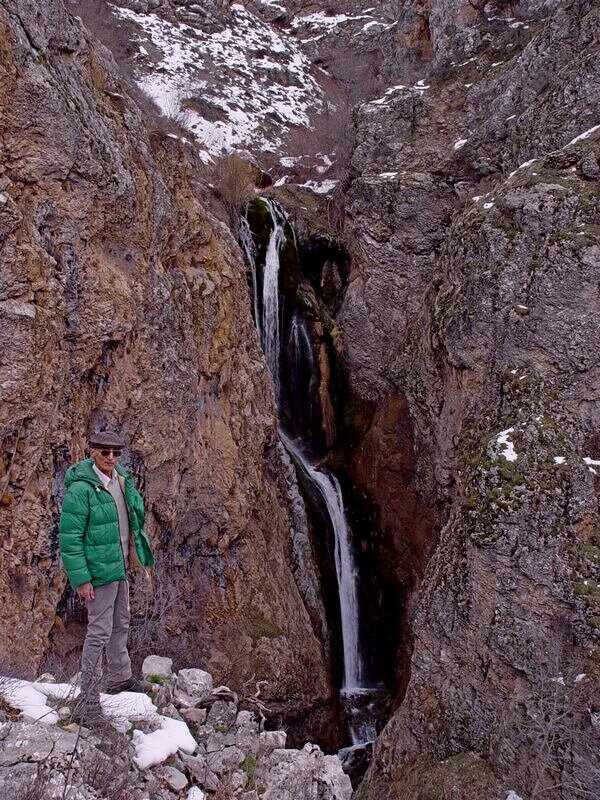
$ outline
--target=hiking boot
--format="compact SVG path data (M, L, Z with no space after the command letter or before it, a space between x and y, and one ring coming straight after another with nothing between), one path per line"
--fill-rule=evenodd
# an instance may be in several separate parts
M132 675L129 678L109 686L104 691L108 694L115 694L126 691L135 692L140 692L142 693L146 691L146 686L140 681Z

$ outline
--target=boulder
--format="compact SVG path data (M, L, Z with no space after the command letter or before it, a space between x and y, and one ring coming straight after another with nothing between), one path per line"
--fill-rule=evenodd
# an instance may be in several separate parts
M173 790L178 792L183 790L188 785L188 781L185 775L179 770L171 766L166 766L160 770L160 775L163 779Z
M219 776L229 771L233 771L243 763L245 759L245 755L238 747L231 746L215 752L207 754L207 763L210 769Z
M241 727L250 729L258 732L258 724L253 713L247 710L242 710L238 712L235 723L237 727Z
M149 677L154 676L162 678L169 678L172 674L172 659L155 655L150 655L145 658L142 665L142 675L146 681Z
M276 750L260 759L254 775L255 783L262 785L267 789L262 796L263 800L350 800L352 793L350 778L344 774L340 760L335 756L324 756L319 747L308 743L302 750Z
M176 685L174 693L175 702L182 706L193 707L203 700L204 697L212 692L213 688L213 683L212 676L208 673L200 669L183 669L178 672L176 678Z
M182 754L181 759L186 769L192 778L200 784L204 785L207 768L207 763L205 755L197 755L191 756L186 754Z
M237 714L237 708L235 704L221 700L219 700L213 704L208 714L207 721L210 724L214 726L224 726L228 728L232 727L235 723Z

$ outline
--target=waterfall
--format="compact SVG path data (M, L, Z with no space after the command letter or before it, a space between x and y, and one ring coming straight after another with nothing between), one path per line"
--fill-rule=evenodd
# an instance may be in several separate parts
M373 739L371 727L365 727L365 714L357 705L356 698L371 691L367 686L360 641L360 619L358 593L358 573L352 542L352 532L347 520L341 488L336 476L311 462L299 446L280 426L280 438L296 465L324 502L334 535L334 558L340 608L344 675L342 694L349 713L350 736L353 744ZM273 378L278 405L282 403L281 378L285 373L281 366L284 350L281 345L283 323L279 291L280 249L285 242L287 218L271 200L259 198L267 207L273 223L266 249L262 280L251 230L246 219L241 224L241 242L252 268L255 319L262 347ZM292 397L305 391L301 378L303 364L307 364L312 377L314 366L311 341L306 323L297 309L291 317L286 339L292 363L290 372ZM306 402L305 396L296 399Z
M280 334L279 279L279 251L281 246L285 241L285 217L273 203L269 202L268 205L273 223L273 229L267 247L263 275L262 299L261 340L264 353L273 378L276 400L280 401L280 355L281 351Z
M359 610L357 584L358 576L351 541L351 531L346 518L341 488L338 480L334 475L312 465L291 439L282 431L280 435L285 447L313 485L317 488L325 503L334 532L334 553L340 605L344 663L344 683L342 691L348 692L363 686L363 672L359 638Z
M259 287L259 274L256 249L247 218L243 216L240 226L240 242L252 269L255 322L263 351L273 378L276 400L280 402L280 355L281 351L279 289L279 253L281 245L285 242L285 233L286 217L272 202L264 198L259 199L267 205L272 220L273 226L267 246L264 266L262 272L262 285Z

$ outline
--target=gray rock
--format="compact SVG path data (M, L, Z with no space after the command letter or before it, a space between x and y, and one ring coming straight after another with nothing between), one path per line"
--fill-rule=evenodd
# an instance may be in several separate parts
M247 754L255 756L258 754L260 744L258 734L249 728L240 728L235 731L234 738L234 744Z
M316 797L320 800L350 800L353 791L349 777L343 773L340 760L335 756L325 756L317 746L308 744L301 750L276 750L260 759L254 775L255 782L264 786L266 790L262 796L268 800L311 800Z
M207 761L205 756L201 754L192 756L185 754L181 754L181 759L185 767L191 776L198 784L203 785L205 784L205 778L207 770Z
M259 753L262 755L272 752L273 750L285 748L287 736L286 731L262 731L259 735Z
M161 709L161 713L165 716L169 717L173 719L182 720L183 718L176 707L171 703Z
M228 728L232 727L235 723L237 714L237 707L232 703L226 702L222 700L217 700L212 706L209 711L207 719L208 724L215 726L224 726Z
M208 753L215 752L236 744L237 736L235 731L228 733L224 733L217 731L209 736L206 742L206 750Z
M199 669L185 669L178 672L176 678L176 687L174 693L174 699L177 704L183 706L192 707L198 704L204 698L212 692L213 688L212 676L208 673Z
M194 723L198 725L204 725L207 718L207 709L203 708L183 708L181 711L181 717L187 722Z
M242 710L238 712L235 722L236 726L246 728L258 732L258 723L253 713L247 710Z
M234 746L230 746L218 751L207 753L207 764L210 770L218 775L222 775L226 772L232 772L244 762L245 755L240 749Z
M174 791L181 792L188 785L188 781L185 775L180 771L174 767L170 766L166 766L157 771L157 775L158 773Z
M57 763L66 758L73 752L78 737L73 733L65 731L55 726L32 722L15 722L10 724L7 734L3 739L0 751L0 766L8 766L15 765L20 762L44 762L51 756Z
M145 658L142 665L142 674L145 680L152 676L156 676L162 678L169 678L172 674L172 659L155 655L150 655Z

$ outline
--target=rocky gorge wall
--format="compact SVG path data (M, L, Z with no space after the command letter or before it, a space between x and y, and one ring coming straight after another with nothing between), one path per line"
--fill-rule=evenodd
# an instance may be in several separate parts
M377 742L374 762L357 795L361 798L481 796L503 798L511 787L524 796L578 798L599 791L593 752L597 743L598 637L597 621L598 539L598 356L597 352L598 278L598 10L592 3L576 2L472 7L462 3L457 17L439 3L428 17L435 59L420 84L399 86L358 109L353 181L346 195L352 271L338 320L345 343L348 372L358 395L384 408L394 396L405 397L415 432L415 452L433 454L417 475L417 488L441 502L439 540L412 601L408 624L415 639L403 703ZM386 439L373 461L391 462L401 445ZM411 536L411 527L395 531L402 544ZM561 724L558 709L569 715L569 724Z
M219 678L241 688L246 681L264 679L263 696L276 709L304 714L329 698L326 634L294 478L276 436L273 394L251 319L249 297L239 251L225 226L209 215L193 151L172 137L145 131L139 111L123 88L110 56L59 3L0 2L0 112L1 354L2 364L0 524L2 529L0 641L4 658L34 671L51 638L53 651L65 654L81 641L55 613L66 587L57 552L57 528L64 473L70 463L84 457L86 437L94 428L118 428L130 444L123 464L134 475L147 503L147 523L159 560L153 591L133 595L142 624L140 638L161 639L181 664L200 659Z
M260 0L240 5L298 33L302 52L361 98L352 115L352 155L333 198L290 184L269 189L295 221L305 291L319 340L320 395L332 410L320 424L331 464L340 467L358 532L373 630L386 630L381 664L397 710L375 745L375 760L357 795L363 800L472 797L505 800L507 793L564 800L599 794L593 754L598 730L599 532L598 505L599 417L597 336L599 243L598 8L587 0L480 3L448 2L361 4L285 3L284 12ZM167 596L167 633L188 648L203 644L198 662L235 685L266 673L275 705L299 713L329 699L328 633L293 471L276 444L273 396L255 337L239 252L226 230L207 213L199 165L187 147L167 136L148 137L104 54L87 43L79 23L34 18L33 5L0 0L4 15L2 104L4 261L11 282L2 306L4 351L15 372L4 381L5 459L3 605L9 608L4 630L31 637L32 662L43 649L64 585L56 560L55 525L61 473L82 451L91 424L120 424L132 442L129 464L149 501L151 531L169 560L164 573L177 592ZM143 13L158 9L167 19L205 31L228 29L230 5L131 1L121 4ZM362 87L347 63L368 64L372 82ZM73 640L56 624L52 644L59 652ZM333 24L335 12L351 21Z

